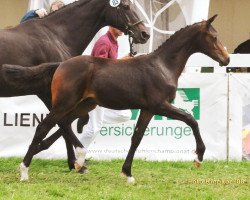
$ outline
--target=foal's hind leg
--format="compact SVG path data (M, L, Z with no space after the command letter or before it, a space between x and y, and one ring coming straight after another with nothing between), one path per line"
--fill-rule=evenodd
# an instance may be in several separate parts
M20 166L21 177L21 181L28 180L28 168L34 155L34 151L35 152L37 147L35 146L39 145L46 136L48 133L54 126L61 117L64 114L56 114L52 111L53 112L50 112L48 116L37 126L35 135L30 146L29 147L28 151L25 156Z
M75 156L72 144L70 142L67 137L64 136L68 134L60 128L56 132L49 137L42 141L37 148L37 152L34 154L36 154L42 151L43 150L48 149L61 135L64 138L67 150L68 165L70 170L73 169L74 169L74 164L76 159ZM39 96L39 98L43 100L44 104L46 105L49 110L51 110L51 95L49 94L44 94ZM45 91L50 91L50 89L49 89ZM72 129L71 130L72 132Z
M74 167L76 171L81 173L85 173L87 168L84 165L84 163L87 151L86 150L78 139L73 132L71 128L71 122L73 121L68 121L68 117L69 119L68 115L66 119L68 122L68 123L64 121L62 126L61 124L62 129L69 134L65 135L65 138L71 142L71 144L73 144L76 149L76 159L74 163Z
M205 150L205 146L201 137L197 121L195 120L193 116L173 106L169 103L168 102L164 102L164 103L159 109L156 113L156 114L172 118L172 119L176 119L184 122L191 127L196 141L196 149L197 159L195 159L195 163L196 167L200 167L202 160L203 162L203 158Z
M42 151L46 150L58 139L63 135L64 138L66 138L67 133L66 135L61 127L58 130L49 137L45 139L40 143L39 144L36 148L34 152L34 155L40 153ZM74 169L74 163L76 159L75 156L72 144L70 143L68 139L65 139L66 146L67 147L68 165L70 170L73 169Z
M77 172L83 173L86 172L87 167L83 166L85 159L86 154L87 152L86 150L78 139L73 132L71 128L71 124L75 119L79 117L86 116L88 112L95 108L97 106L96 105L91 99L87 99L79 102L76 108L75 108L65 116L63 118L58 124L62 127L65 132L69 134L65 135L65 137L73 144L76 149L76 156L77 158L74 163L74 168L75 168Z
M63 128L68 134L66 137L71 143L72 144L76 147L77 159L74 164L76 170L80 172L84 172L86 169L83 165L85 159L86 151L83 146L74 134L70 126L71 122L75 119L80 116L85 116L90 110L94 109L96 105L90 100L91 101L87 100L80 102L77 107L65 115L65 111L69 110L67 109L59 107L61 111L56 110L52 110L49 114L37 127L35 135L26 155L25 156L20 166L21 176L21 181L28 180L28 168L35 153L37 148L36 146L40 144L50 130L56 123L60 124Z
M131 140L131 145L127 156L122 168L122 173L124 173L128 179L128 183L134 183L135 181L131 173L131 168L135 152L141 141L143 137L145 131L153 115L150 113L144 110L141 110L139 118L137 122L135 130Z
M39 153L44 150L47 150L55 141L61 137L63 133L62 134L63 130L61 128L59 129L49 137L45 139L40 143L38 144L40 145L36 146L36 148L34 152L34 155Z

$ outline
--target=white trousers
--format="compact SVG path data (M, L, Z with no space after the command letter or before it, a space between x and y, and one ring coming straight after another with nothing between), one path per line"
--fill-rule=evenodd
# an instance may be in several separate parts
M95 109L90 112L89 113L89 119L88 124L84 127L83 131L82 136L80 140L85 148L88 148L91 143L95 138L101 129L104 123L105 124L115 124L125 122L131 119L132 114L130 110L116 110L108 109L103 107L97 106Z

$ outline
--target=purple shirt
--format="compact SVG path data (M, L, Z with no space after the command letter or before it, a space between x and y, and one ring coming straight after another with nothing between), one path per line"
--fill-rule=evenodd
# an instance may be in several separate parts
M118 55L118 44L116 40L113 37L109 31L107 33L99 38L95 44L91 54L92 56L106 58L117 59Z

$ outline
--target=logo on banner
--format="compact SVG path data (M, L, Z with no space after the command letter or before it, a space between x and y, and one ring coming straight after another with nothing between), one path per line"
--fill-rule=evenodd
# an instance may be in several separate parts
M172 103L174 106L182 110L187 113L191 114L196 120L199 120L200 118L200 88L178 88L176 93L176 97L174 101ZM137 120L139 116L139 110L132 110L132 115L131 120ZM155 116L154 119L157 120L163 120L163 117L161 116ZM169 119L167 120L173 120L171 119L167 118Z
M187 113L191 114L196 120L199 120L200 118L200 88L179 88L176 93L176 97L173 103L174 106L182 110Z

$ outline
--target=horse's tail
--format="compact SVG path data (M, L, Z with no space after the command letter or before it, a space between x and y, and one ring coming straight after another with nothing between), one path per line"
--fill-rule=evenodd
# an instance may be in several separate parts
M2 67L2 72L4 80L9 84L15 87L16 88L23 89L21 90L26 89L28 90L32 88L33 90L36 89L49 89L48 86L50 87L51 82L55 71L60 64L59 62L55 63L45 63L37 66L31 67L26 67L15 65L4 64Z

